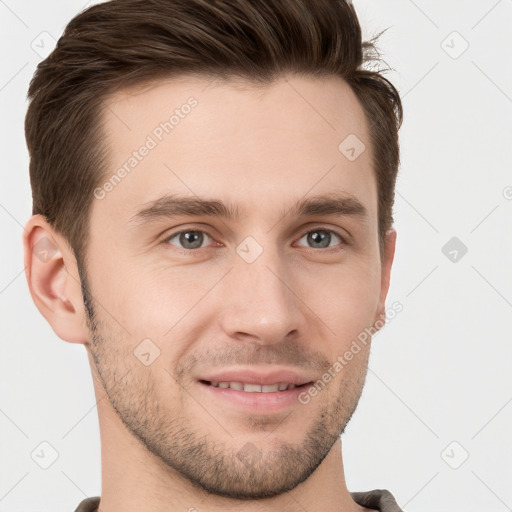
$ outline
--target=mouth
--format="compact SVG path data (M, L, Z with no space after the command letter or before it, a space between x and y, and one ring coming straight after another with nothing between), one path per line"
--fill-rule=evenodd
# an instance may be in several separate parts
M217 382L217 381L200 380L201 384L223 389L231 389L248 393L276 393L283 392L294 389L303 388L311 385L312 381L302 384L289 383L285 382L280 382L268 384L262 384L248 383L233 381L232 382L224 381Z
M298 406L303 407L299 397L314 381L314 375L301 372L294 368L284 367L246 367L226 368L218 372L197 376L196 381L208 404L214 407L220 407L225 412L230 411L236 415L244 414L261 415L283 414Z

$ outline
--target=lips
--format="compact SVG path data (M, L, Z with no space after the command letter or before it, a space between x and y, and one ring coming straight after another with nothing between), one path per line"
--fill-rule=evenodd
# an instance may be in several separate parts
M312 379L307 375L302 375L295 371L287 369L274 369L266 371L259 371L252 368L247 368L220 372L205 376L199 379L203 384L207 384L219 388L230 389L252 393L274 393L289 390L312 383Z
M215 387L224 388L228 388L248 392L273 392L284 391L288 389L293 389L297 386L295 384L283 383L268 384L264 385L247 383L237 382L206 382Z
M289 367L280 367L273 365L272 367L251 366L231 368L215 372L206 372L195 376L200 392L204 394L207 403L214 407L220 407L224 414L233 414L242 421L249 415L261 415L278 418L283 421L282 415L291 409L301 406L298 397L303 390L317 379L313 374Z

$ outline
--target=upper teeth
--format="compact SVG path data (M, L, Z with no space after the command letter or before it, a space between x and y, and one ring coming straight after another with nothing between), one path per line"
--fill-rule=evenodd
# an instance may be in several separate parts
M269 385L264 385L252 384L237 382L216 382L212 381L211 385L222 388L229 388L237 390L242 390L248 392L273 392L282 391L288 389L292 389L296 387L295 384L280 383Z

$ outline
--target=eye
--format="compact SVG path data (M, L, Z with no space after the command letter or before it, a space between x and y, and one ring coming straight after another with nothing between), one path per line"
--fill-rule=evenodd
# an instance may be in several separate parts
M211 239L210 236L203 231L197 230L187 230L176 233L165 239L165 242L173 245L177 245L171 241L177 239L180 248L188 250L192 250L202 248L202 245L205 239Z
M339 242L344 243L344 238L340 235L334 231L326 229L319 228L310 231L304 234L300 239L301 240L305 238L308 244L312 244L312 248L319 248L321 249L333 247L340 244L331 245L331 242L337 238Z
M207 246L209 239L210 245L213 240L206 232L199 230L194 230L190 229L181 231L173 234L162 240L166 243L188 251L198 250ZM345 239L339 234L333 230L322 228L318 228L307 232L303 234L299 241L306 239L306 243L312 248L321 249L327 249L345 244ZM338 243L335 242L337 238Z

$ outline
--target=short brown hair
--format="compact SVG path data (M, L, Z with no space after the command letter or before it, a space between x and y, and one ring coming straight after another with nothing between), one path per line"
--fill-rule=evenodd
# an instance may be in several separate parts
M363 42L358 17L349 0L112 0L86 9L70 21L52 53L39 64L30 85L28 95L30 102L25 121L26 140L30 156L30 174L33 197L33 214L42 214L53 227L67 239L79 262L85 257L93 192L104 176L108 150L102 136L100 120L106 98L116 90L162 78L186 74L220 78L236 76L257 84L268 84L285 73L314 77L339 76L350 85L364 109L370 131L374 168L378 189L378 225L381 256L384 248L386 233L393 223L392 211L395 184L399 163L398 131L402 122L402 104L397 90L378 70L372 71L364 64L379 62L375 40Z

